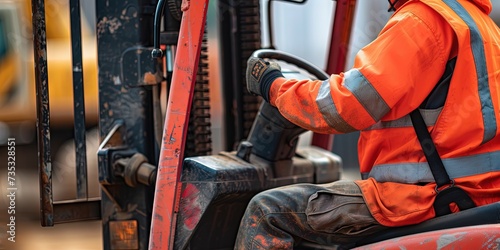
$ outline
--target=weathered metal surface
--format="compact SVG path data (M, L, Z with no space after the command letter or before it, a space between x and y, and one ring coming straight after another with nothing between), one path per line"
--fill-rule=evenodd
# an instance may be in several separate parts
M304 147L296 149L297 155L310 161L314 164L315 170L315 183L326 183L335 181L341 179L342 165L342 159L337 155L330 153L331 152L320 148L312 146L313 147Z
M50 122L49 99L49 90L47 59L46 29L45 16L45 5L44 0L32 0L32 15L33 41L35 69L36 98L37 108L37 125L38 155L39 182L40 194L40 202L41 226L53 226L53 203L52 186L52 173L50 149Z
M90 199L88 200L71 200L63 202L58 202L54 203L54 223L64 223L81 221L92 220L97 220L101 219L101 212L100 199Z
M224 133L231 136L225 136L225 150L231 151L236 149L239 142L243 140L248 136L255 118L259 109L261 98L251 94L247 91L246 84L245 71L248 58L254 51L261 48L261 43L260 0L219 0L218 3L219 38L222 50L221 49L220 61L224 68L221 75L223 93L224 121Z
M152 60L151 57L152 49L147 47L139 46L134 46L128 48L121 53L120 66L120 79L129 87L135 87L148 85L151 86L155 86L163 80L160 60Z
M370 249L398 250L402 249L409 250L432 249L440 250L449 249L488 249L495 250L500 249L500 224L494 224L492 225L486 225L465 227L435 231L401 237L356 248L357 250Z
M81 28L80 0L70 0L70 16L71 30L72 52L73 85L74 107L74 135L75 149L76 163L77 199L87 199L88 195L87 167L86 154L85 131L86 133L85 120L85 109L83 79L82 41Z
M208 46L206 32L205 33L202 40L200 56L193 95L192 103L190 113L186 146L184 155L185 157L206 155L210 155L212 152L211 124L210 119L211 113L209 81Z
M271 188L295 183L314 182L317 174L322 174L323 178L339 176L339 159L326 164L324 158L335 158L331 152L315 148L299 148L298 151L306 151L312 156L316 156L320 160L294 157L288 168L287 175L276 176L275 165L254 155L250 156L250 163L236 156L236 152L223 152L219 155L185 158L183 167L182 180L183 185L176 227L174 249L232 249L242 216L249 201L256 193Z
M156 174L156 167L148 163L148 159L142 154L138 153L135 153L129 157L125 157L124 155L121 155L122 158L115 160L112 165L113 168L112 171L115 176L121 176L127 185L131 187L135 187L141 184L149 186L155 184Z
M182 6L183 14L172 80L168 103L160 155L156 186L149 245L150 249L173 249L174 241L176 217L178 210L181 186L180 177L188 123L189 111L191 106L197 70L208 6L208 0L188 2L184 0Z
M102 201L101 205L103 228L103 249L111 249L110 221L134 220L138 223L139 249L143 250L148 248L154 188L141 185L132 188L126 185L124 181L117 178L113 178L112 165L117 158L128 157L135 152L143 154L155 165L158 158L158 150L155 144L153 124L152 92L151 87L144 84L144 72L152 72L153 62L147 55L147 48L153 44L152 33L155 6L154 1L138 0L129 0L125 1L96 1L96 31L97 39L99 79L99 124L101 139L110 134L115 134L117 141L111 136L107 146L110 151L106 158L101 154L99 160L100 172L106 169L107 173L100 173L102 187ZM118 123L123 123L119 133L112 133ZM147 78L149 84L151 79Z
M112 170L115 159L113 159L113 151L125 150L127 149L126 138L126 129L124 125L122 120L117 120L106 136L105 136L100 145L97 153L98 157L99 181L102 185L106 185L113 184L115 181L113 170Z

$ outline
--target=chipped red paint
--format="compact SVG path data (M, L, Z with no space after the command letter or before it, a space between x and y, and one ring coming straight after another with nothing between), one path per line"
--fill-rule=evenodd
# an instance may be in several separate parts
M500 249L500 224L493 224L487 225L465 227L435 231L401 237L388 240L360 247L354 249L358 250L372 249L397 250L403 249L408 250L433 249L439 250L452 249Z
M199 196L199 191L195 185L188 183L182 193L181 198L183 202L187 204L188 209L181 211L185 218L183 223L186 228L190 230L194 230L201 217L201 207L197 199Z
M179 204L181 184L180 179L189 115L198 65L201 45L209 0L199 0L191 2L183 0L184 12L182 18L172 80L167 109L158 169L149 244L149 249L162 250L173 249L174 245L175 227Z
M183 0L181 6L181 10L184 12L188 10L190 6L190 0Z

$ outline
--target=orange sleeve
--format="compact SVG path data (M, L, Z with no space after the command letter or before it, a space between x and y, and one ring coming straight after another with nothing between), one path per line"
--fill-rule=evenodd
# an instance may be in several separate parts
M428 17L428 7L420 3L412 12L398 12L393 16L377 38L371 43L359 51L356 56L353 68L345 72L332 75L327 81L311 80L300 80L279 78L273 82L270 92L270 103L278 108L283 115L292 122L304 128L320 133L346 133L364 129L381 120L392 120L402 117L418 107L432 90L442 75L449 57L453 41L453 32L450 26L438 15L433 15L434 20L423 21L419 16L419 11L425 11Z

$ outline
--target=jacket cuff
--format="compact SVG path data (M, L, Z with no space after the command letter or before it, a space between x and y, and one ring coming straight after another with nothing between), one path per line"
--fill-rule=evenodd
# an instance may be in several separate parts
M275 70L270 72L269 73L264 75L261 81L260 88L261 94L265 101L269 102L269 93L273 82L278 78L283 77L283 73L282 75L281 71Z
M279 78L275 79L275 80L271 86L269 93L269 102L271 105L276 107L276 105L275 103L278 96L279 90L282 84L287 81L287 79L283 77L281 78Z

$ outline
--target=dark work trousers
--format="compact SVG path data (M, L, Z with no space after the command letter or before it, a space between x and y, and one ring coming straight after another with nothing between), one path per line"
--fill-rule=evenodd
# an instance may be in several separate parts
M254 249L293 249L294 245L302 240L305 240L323 245L335 245L353 242L368 235L386 228L378 223L370 213L364 201L359 187L352 181L341 181L320 185L310 184L299 184L272 189L258 194L251 200L242 219L235 246L235 250Z

